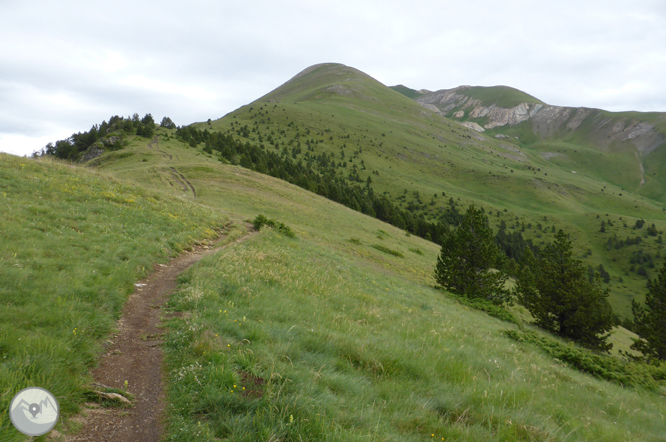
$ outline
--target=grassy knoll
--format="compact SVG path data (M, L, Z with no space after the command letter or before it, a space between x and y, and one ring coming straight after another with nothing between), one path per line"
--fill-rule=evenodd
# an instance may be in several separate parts
M409 88L403 85L398 85L396 86L391 86L390 88L395 91L411 99L414 99L423 94L422 93L422 92Z
M82 401L88 370L94 365L103 340L113 328L126 298L134 289L133 283L152 270L153 262L164 262L196 241L216 237L227 217L187 202L123 183L109 177L89 172L84 169L48 161L35 161L0 153L0 210L2 221L0 248L0 397L0 409L7 410L12 396L26 386L41 386L56 394L64 416L71 415ZM7 412L0 415L0 441L24 440L11 425Z

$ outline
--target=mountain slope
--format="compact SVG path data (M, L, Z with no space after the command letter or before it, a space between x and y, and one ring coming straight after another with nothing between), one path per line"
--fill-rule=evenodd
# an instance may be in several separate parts
M180 278L183 286L170 300L170 308L183 314L170 322L166 342L169 376L169 438L175 441L229 439L247 441L274 439L350 441L372 438L387 440L460 440L568 440L567 433L582 439L626 440L658 440L666 427L664 404L658 394L607 383L570 369L529 345L508 339L502 331L516 327L462 306L447 294L432 288L432 268L439 250L436 245L274 178L220 161L215 153L206 154L200 145L193 149L174 138L174 131L160 129L158 144L138 139L124 149L132 156L115 156L99 164L103 171L141 187L154 188L189 201L193 193L179 185L170 170L175 169L196 189L196 204L214 213L223 212L232 220L252 219L258 212L288 224L296 234L295 240L270 229L203 261ZM246 112L265 113L265 105L253 104ZM280 106L262 117L273 121L282 110ZM273 131L294 131L294 126L273 126ZM400 257L376 247L401 253Z
M605 178L610 182L638 192L644 195L664 201L666 184L665 178L657 172L663 163L661 159L666 149L666 113L646 113L630 112L612 113L597 109L550 106L533 97L514 89L503 87L484 88L464 86L458 88L433 92L415 97L417 101L430 109L434 108L444 116L463 122L479 131L489 131L489 135L508 136L523 147L554 142L592 148L603 153L620 155L637 172L632 179L606 174ZM650 165L649 170L645 172L645 165Z
M549 241L554 229L562 228L572 235L578 257L597 270L601 264L610 274L609 286L614 309L621 316L629 316L631 299L642 299L647 276L654 275L650 266L638 275L637 270L649 263L636 263L637 255L651 259L652 265L661 265L663 245L654 237L645 237L645 230L631 229L640 218L666 231L662 204L633 193L610 178L619 175L620 184L640 181L641 170L627 162L628 153L604 153L594 148L564 142L533 144L527 148L511 138L498 138L477 132L422 106L355 69L340 64L323 64L308 68L274 91L210 124L197 124L198 128L230 134L242 141L306 164L321 164L326 154L327 171L352 184L365 184L370 180L375 193L384 194L402 209L433 222L455 219L451 214L475 203L491 215L491 225L498 230L504 224L508 233L519 233L537 245ZM504 88L478 94L488 100L524 99L528 95ZM601 221L610 222L603 233L599 231ZM508 98L496 99L505 91L511 92Z
M409 98L414 99L421 95L430 92L425 90L420 90L418 91L407 87L403 85L398 85L396 86L391 86L390 88L395 91L402 94Z

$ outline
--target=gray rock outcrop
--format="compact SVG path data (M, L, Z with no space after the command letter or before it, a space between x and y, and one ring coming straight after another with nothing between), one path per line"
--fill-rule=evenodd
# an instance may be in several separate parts
M533 133L542 139L554 139L563 137L579 129L583 123L588 122L584 134L589 142L603 149L616 149L621 145L631 146L643 158L666 141L666 134L662 133L652 124L630 115L614 114L596 109L553 106L536 102L523 102L509 108L483 102L466 94L470 86L463 86L453 89L436 91L416 97L417 102L431 110L437 109L439 114L454 120L465 120L460 123L479 132L500 127L512 127L531 120ZM666 114L662 114L661 119L666 121Z
M102 155L106 151L99 142L90 146L83 154L79 162L84 163L93 159L97 158Z

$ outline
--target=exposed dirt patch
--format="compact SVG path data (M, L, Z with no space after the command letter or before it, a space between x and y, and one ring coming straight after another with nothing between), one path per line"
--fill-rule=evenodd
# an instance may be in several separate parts
M550 159L555 157L564 156L563 154L554 152L540 152L540 155L546 160L550 160Z
M188 192L188 188L187 184L180 179L179 175L173 167L169 170L171 170L171 174L174 179L181 187L184 192ZM169 181L169 182L173 188L173 185L171 181Z
M241 382L246 385L247 385L241 393L244 397L252 399L263 397L264 393L263 387L265 383L265 380L250 373L241 370L240 374Z
M645 172L643 164L641 159L637 151L634 151L635 156L640 168L641 178L639 185L639 187L642 187L645 183Z
M154 136L152 140L147 146L150 149L155 150L161 154L163 158L167 158L172 161L172 155L167 153L168 152L163 151L158 148L158 140L159 140L158 136Z
M183 185L185 191L187 191L188 185L191 190L193 193L193 195L196 199L196 191L193 185L179 172L173 167L171 167L172 174L173 174L176 179L180 178L183 182L184 183L180 183Z
M160 326L161 306L175 290L177 286L176 279L179 274L204 257L225 247L211 243L197 248L174 259L167 265L155 265L155 271L149 277L135 284L136 290L126 303L117 327L118 333L112 336L106 354L102 356L99 367L92 372L95 382L113 388L123 389L127 380L127 391L134 396L132 408L101 408L95 404L88 404L84 414L71 419L81 425L81 429L74 435L66 436L64 440L70 442L98 442L103 441L126 442L158 442L163 434L164 394L163 354L161 348L163 330ZM241 242L249 238L250 234L235 241Z

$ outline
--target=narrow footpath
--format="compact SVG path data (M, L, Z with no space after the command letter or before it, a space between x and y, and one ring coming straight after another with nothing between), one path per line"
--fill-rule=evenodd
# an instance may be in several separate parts
M253 234L249 234L219 247L200 246L192 252L180 255L166 265L156 265L156 271L147 278L135 284L136 288L124 306L123 313L117 325L118 333L113 335L99 366L92 373L97 386L123 389L127 380L127 391L134 396L132 408L106 408L90 403L82 414L71 419L82 427L75 434L66 436L64 441L73 442L159 442L163 434L165 401L162 345L161 335L165 332L160 326L161 306L177 288L176 277L204 257L232 244L242 242Z

